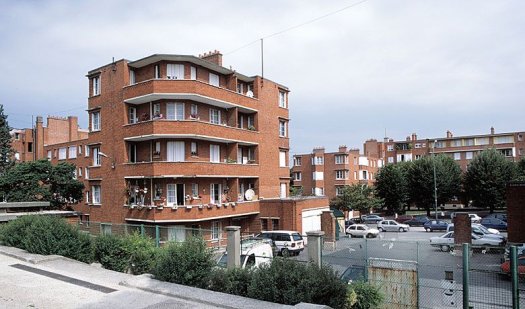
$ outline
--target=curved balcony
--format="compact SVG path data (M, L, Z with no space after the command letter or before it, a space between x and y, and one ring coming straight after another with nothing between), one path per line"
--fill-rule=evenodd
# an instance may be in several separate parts
M141 141L152 140L162 138L189 138L213 141L226 143L231 142L239 143L241 145L258 145L258 136L257 132L223 125L212 124L196 120L183 120L179 121L159 119L150 121L140 122L136 124L125 125L123 129L125 141Z
M256 108L258 103L257 99L248 97L230 90L218 87L196 80L175 80L153 79L132 85L123 88L123 98L125 103L134 104L141 104L163 99L174 100L190 100L224 108L229 108L238 107L240 112L249 113L257 112Z
M189 161L181 162L168 162L164 161L160 162L150 162L123 164L122 168L124 169L123 175L127 178L162 177L168 178L173 177L180 178L184 177L189 178L258 178L260 171L258 164L215 163L207 162L194 162Z
M253 201L251 202L245 202L221 204L219 208L215 205L202 204L198 205L179 206L175 209L171 207L155 208L148 208L148 207L128 209L126 216L126 221L135 221L163 223L176 222L194 222L224 218L251 215L255 215L260 212L259 201Z

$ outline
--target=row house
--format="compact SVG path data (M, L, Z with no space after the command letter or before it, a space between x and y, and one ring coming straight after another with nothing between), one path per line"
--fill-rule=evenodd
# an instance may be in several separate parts
M507 158L512 161L516 162L525 157L525 143L524 138L525 132L496 133L493 127L489 134L461 136L455 137L452 132L446 131L446 137L419 139L415 133L408 137L403 141L395 141L391 139L387 139L382 143L373 140L365 141L365 152L377 153L388 164L416 160L423 156L435 154L443 154L451 157L458 163L463 171L465 171L469 163L477 154L486 149L493 148L499 151Z
M363 184L372 185L375 180L375 176L379 168L381 168L383 163L381 159L373 156L368 156L360 154L359 149L349 149L344 145L339 147L337 152L326 153L323 147L314 148L311 154L298 154L293 156L293 166L291 170L291 175L293 182L293 186L298 190L302 190L303 195L325 196L333 198L341 194L343 187L355 184Z

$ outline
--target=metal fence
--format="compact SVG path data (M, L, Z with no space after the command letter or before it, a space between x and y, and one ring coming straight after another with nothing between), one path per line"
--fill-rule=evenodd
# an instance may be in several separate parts
M513 294L513 286L508 273L504 273L501 269L504 247L470 248L464 255L462 246L444 253L440 248L432 247L428 241L404 241L376 239L342 238L334 244L332 240L323 246L322 261L331 265L348 280L357 280L361 278L379 288L385 297L383 308L463 308L464 300L472 308L519 308L525 308L525 284L523 277L517 284L517 291ZM309 259L306 255L300 259Z

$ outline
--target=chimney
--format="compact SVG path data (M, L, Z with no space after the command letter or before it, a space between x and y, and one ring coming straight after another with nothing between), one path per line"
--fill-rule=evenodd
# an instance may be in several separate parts
M416 133L412 133L412 141L416 141L417 139L417 134Z
M491 134L494 135L495 134L495 130L494 127L491 127Z
M446 136L448 138L452 138L453 136L452 132L448 130L447 129Z
M410 135L409 137L408 135L406 138L406 141L410 141L411 139Z
M207 53L202 54L204 55L199 55L199 58L211 62L220 66L222 66L222 56L223 56L219 51L215 50Z
M339 152L345 152L343 153L347 152L347 146L345 145L340 145L339 148Z

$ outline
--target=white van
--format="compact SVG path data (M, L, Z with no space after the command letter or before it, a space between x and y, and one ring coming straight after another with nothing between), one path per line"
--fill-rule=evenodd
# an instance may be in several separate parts
M271 244L267 241L263 239L248 239L241 242L241 267L244 268L258 267L263 264L270 263L273 258L273 250ZM217 263L218 266L225 268L227 267L227 252L225 252L220 258Z
M284 256L297 255L304 250L304 241L302 236L297 231L277 230L272 231L262 231L257 237L268 239L271 239L276 248L276 252Z

